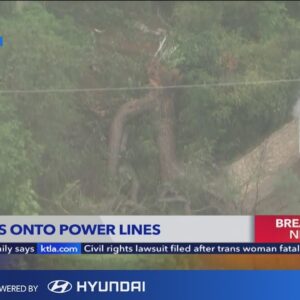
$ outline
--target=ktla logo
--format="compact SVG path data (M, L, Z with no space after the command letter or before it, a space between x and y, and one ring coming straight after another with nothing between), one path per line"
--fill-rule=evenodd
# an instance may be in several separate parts
M54 280L49 283L47 287L50 292L58 294L63 294L68 292L71 291L72 287L72 285L69 281L63 280Z

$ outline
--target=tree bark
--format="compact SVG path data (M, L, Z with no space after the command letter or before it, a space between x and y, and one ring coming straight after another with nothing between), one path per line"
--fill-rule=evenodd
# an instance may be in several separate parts
M160 86L165 84L169 85L178 74L172 70L171 71L161 66L159 62L153 61L148 68L149 79L150 85L154 88L142 99L134 99L122 105L117 112L110 127L109 140L108 169L111 176L115 176L117 172L119 162L121 143L125 125L129 117L154 108L156 103L156 105L158 120L158 133L157 140L159 151L160 169L160 174L162 182L171 181L179 175L180 170L178 166L176 155L176 146L174 130L174 110L173 93L159 89Z
M153 108L155 99L153 92L149 92L144 98L140 99L134 99L127 102L120 107L115 116L113 120L111 125L109 134L108 165L108 169L111 176L114 177L117 172L120 155L120 151L122 138L124 130L124 127L129 117L146 111Z
M179 169L176 156L176 145L174 129L174 105L173 101L172 96L165 93L161 93L159 107L158 112L159 116L158 133L157 141L158 141L161 174L160 174L162 182L171 181L179 175Z

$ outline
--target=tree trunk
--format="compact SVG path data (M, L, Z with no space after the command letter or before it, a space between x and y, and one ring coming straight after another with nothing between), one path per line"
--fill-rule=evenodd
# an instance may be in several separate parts
M172 96L165 93L160 93L160 99L158 112L159 116L158 133L158 142L161 173L161 178L163 182L172 180L177 177L179 173L179 169L176 156L176 146L174 130L174 105L173 101Z
M120 150L124 127L129 117L145 111L155 107L154 104L156 104L158 119L158 134L157 141L159 150L160 168L160 174L162 182L171 181L179 175L179 169L176 157L176 146L174 130L174 112L173 93L168 91L163 91L158 88L162 85L168 85L173 82L174 78L178 76L177 73L162 66L157 61L153 61L148 68L148 72L150 85L154 88L142 99L134 99L122 105L119 109L114 118L110 128L109 139L108 170L111 176L116 176L120 155Z
M179 175L179 169L176 156L176 146L174 128L174 120L175 114L173 98L174 100L174 94L172 91L160 89L161 86L166 86L174 84L180 77L179 72L175 69L170 70L170 69L160 64L160 61L155 60L148 66L149 81L153 87L157 88L156 95L157 93L158 105L157 111L158 117L158 135L157 140L159 151L161 180L164 182L171 181Z
M120 107L115 116L110 127L109 138L108 166L109 173L112 177L116 175L120 156L120 151L122 138L124 130L124 127L129 117L146 111L152 108L154 104L155 98L152 91L143 98L141 99L134 99L127 102Z

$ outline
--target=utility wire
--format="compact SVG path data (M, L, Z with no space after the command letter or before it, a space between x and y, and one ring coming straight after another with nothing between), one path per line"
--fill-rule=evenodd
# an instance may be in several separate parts
M8 90L0 90L0 94L37 94L60 93L74 93L97 92L106 92L127 91L150 90L182 89L202 88L217 87L242 86L265 85L274 84L279 83L279 84L296 82L300 82L300 78L293 78L289 79L266 80L258 81L244 81L222 82L211 83L189 84L176 85L158 86L151 86L129 87L113 87L93 88L55 89L32 89L28 90L24 89Z

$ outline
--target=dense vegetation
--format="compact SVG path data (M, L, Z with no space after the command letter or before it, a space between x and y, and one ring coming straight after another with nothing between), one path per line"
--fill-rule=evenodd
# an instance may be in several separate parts
M214 172L242 155L291 118L292 108L298 97L298 82L251 85L232 85L218 86L213 84L228 82L254 82L300 77L300 4L287 1L266 2L86 2L0 2L0 32L4 37L4 46L0 50L0 199L2 214L95 214L176 213L210 213L215 211L205 209L211 197L204 188ZM134 89L144 87L204 84L208 86L174 89ZM71 89L108 88L128 87L130 89L77 91ZM298 181L290 174L284 187L298 186ZM171 197L181 200L175 206L166 201ZM186 209L187 199L193 203ZM162 49L155 55L161 42ZM186 175L177 177L176 172Z

